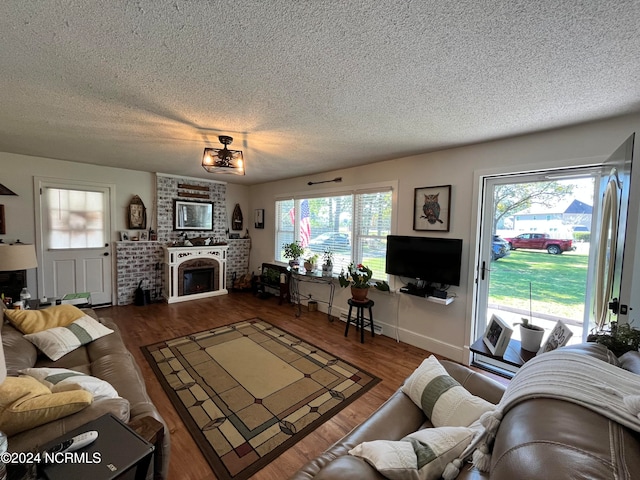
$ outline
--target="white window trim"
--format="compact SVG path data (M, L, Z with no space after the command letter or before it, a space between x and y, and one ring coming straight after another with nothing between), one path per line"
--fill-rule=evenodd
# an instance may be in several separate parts
M354 195L385 191L391 191L391 196L392 208L390 224L390 234L393 235L397 234L398 205L398 180L379 182L370 184L354 185L347 187L335 187L319 189L312 192L298 192L287 194L280 194L274 195L273 200L274 206L277 201L293 200L297 205L300 200L314 198L344 195ZM299 228L299 219L296 214L294 229L294 237ZM355 238L355 230L356 222L354 221L351 226L352 232L351 231L352 238ZM276 256L280 248L274 243L274 256ZM274 241L277 230L274 233ZM354 251L353 253L360 253Z

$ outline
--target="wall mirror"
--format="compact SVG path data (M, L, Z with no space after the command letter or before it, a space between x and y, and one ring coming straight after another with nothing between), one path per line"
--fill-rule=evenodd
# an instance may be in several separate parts
M178 200L174 200L174 230L196 230L198 231L213 230L213 202L197 202Z

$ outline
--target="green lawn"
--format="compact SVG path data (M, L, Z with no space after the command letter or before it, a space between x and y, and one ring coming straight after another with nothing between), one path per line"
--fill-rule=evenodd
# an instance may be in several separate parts
M515 250L508 256L491 263L489 303L529 310L529 282L531 282L533 311L582 321L586 288L586 279L588 264L588 255L569 253L554 256L545 252Z

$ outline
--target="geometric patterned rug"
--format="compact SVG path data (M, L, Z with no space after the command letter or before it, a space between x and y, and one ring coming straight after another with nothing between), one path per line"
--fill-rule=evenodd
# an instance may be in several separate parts
M339 411L378 383L380 379L258 318L145 346L142 350L171 401L219 480L243 480L251 476Z

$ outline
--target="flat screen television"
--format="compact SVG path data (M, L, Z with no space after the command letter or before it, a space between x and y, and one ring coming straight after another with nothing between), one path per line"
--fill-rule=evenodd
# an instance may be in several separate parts
M452 285L459 286L462 255L462 239L404 236L388 235L387 240L386 265L386 274L422 280L433 284Z

